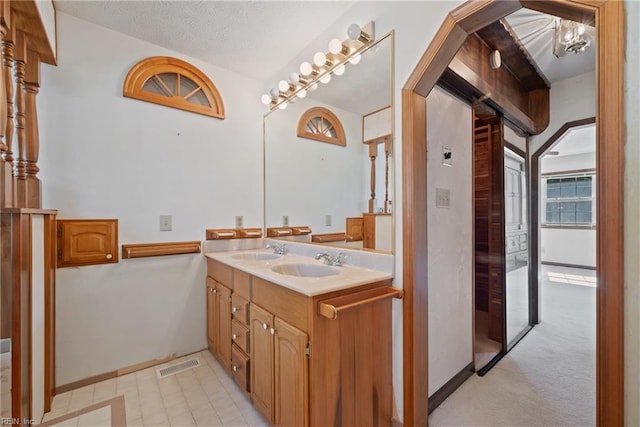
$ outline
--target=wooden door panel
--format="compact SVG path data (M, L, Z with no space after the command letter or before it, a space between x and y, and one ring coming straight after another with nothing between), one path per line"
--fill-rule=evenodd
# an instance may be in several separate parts
M231 357L231 347L232 343L231 334L231 293L230 289L218 283L216 289L217 306L218 340L217 344L218 356L222 364L228 370L230 369Z
M274 374L273 370L274 362L274 354L273 350L274 342L270 330L273 326L273 315L254 304L250 304L250 327L251 345L250 343L251 357L250 384L252 401L257 410L270 422L274 422Z
M280 319L275 318L275 421L277 426L289 427L308 426L308 361L305 351L308 340L307 335L303 332L285 322Z
M210 350L215 353L216 351L216 320L217 313L216 290L216 284L214 280L208 277L206 289L207 295L207 339Z

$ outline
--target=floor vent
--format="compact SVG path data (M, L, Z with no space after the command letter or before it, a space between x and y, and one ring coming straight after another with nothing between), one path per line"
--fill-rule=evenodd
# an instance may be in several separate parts
M184 361L177 364L156 369L157 375L159 379L163 378L200 366L200 362L199 358L193 358Z

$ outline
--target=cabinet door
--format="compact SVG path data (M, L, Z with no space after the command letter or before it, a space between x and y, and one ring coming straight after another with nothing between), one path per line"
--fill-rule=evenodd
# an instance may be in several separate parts
M98 220L57 220L58 236L57 240L58 250L57 267L65 267L112 263L118 263L118 219Z
M231 355L231 347L232 343L231 334L231 290L221 284L217 283L216 287L217 291L216 295L217 301L217 325L218 333L217 350L218 356L221 362L228 370L230 369Z
M308 359L305 352L308 341L307 335L303 332L280 319L275 318L275 336L274 334L275 356L274 364L275 368L275 425L289 427L308 426Z
M214 280L209 277L207 279L207 339L210 350L215 353L217 346L217 323L216 319L217 315L216 288L216 284Z
M273 349L274 343L271 331L273 327L273 315L254 304L250 304L250 326L251 346L250 344L252 366L251 369L251 393L253 404L269 422L274 422L274 413L273 409L274 403L274 354Z

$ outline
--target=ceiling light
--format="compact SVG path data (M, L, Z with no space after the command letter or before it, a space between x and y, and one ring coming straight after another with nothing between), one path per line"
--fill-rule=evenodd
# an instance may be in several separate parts
M330 40L328 47L330 52L318 52L314 54L312 63L305 61L300 64L299 71L290 73L288 80L280 80L276 88L272 88L269 92L261 97L261 101L272 110L276 108L285 109L288 102L292 102L297 98L305 98L309 91L317 90L318 82L325 84L330 82L333 74L340 76L344 74L347 61L352 64L358 64L361 59L361 54L372 46L374 39L374 23L370 22L362 27L353 23L348 30L349 39L342 41L336 38Z
M349 58L348 62L354 65L358 64L359 63L361 59L361 55L359 54L355 54L357 55L354 55L350 58Z
M556 22L553 48L553 52L556 57L560 57L565 56L567 52L571 52L577 54L585 51L590 46L592 36L593 28L577 22L561 19L559 18Z

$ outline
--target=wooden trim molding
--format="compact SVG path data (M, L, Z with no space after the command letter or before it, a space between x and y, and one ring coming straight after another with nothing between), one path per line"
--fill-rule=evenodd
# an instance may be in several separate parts
M186 241L184 242L145 243L141 244L126 244L122 245L122 258L125 259L173 255L201 253L201 241Z
M222 98L217 88L205 73L189 63L176 58L161 56L156 56L143 59L134 65L129 71L125 79L123 87L123 96L221 119L225 119L225 110Z
M596 381L596 417L598 426L622 426L624 418L624 363L623 340L624 311L623 226L624 116L623 112L624 54L624 27L623 1L560 0L559 1L468 1L449 14L410 76L402 91L403 157L403 283L405 294L403 315L404 411L404 425L427 426L428 345L426 260L427 256L426 209L426 97L468 35L524 6L568 19L596 22L598 43L597 58L597 138L596 149L598 181L597 186L601 206L608 207L597 212L597 266L598 288L597 292Z
M472 362L466 366L432 395L429 398L429 413L433 412L437 407L441 404L461 385L469 378L473 375L475 371L473 362Z
M206 229L206 240L215 240L232 239L255 238L262 238L262 228L243 228L241 229Z
M343 126L337 116L332 112L326 108L322 107L312 107L303 113L298 122L297 133L298 137L334 144L341 146L347 146L347 141Z

